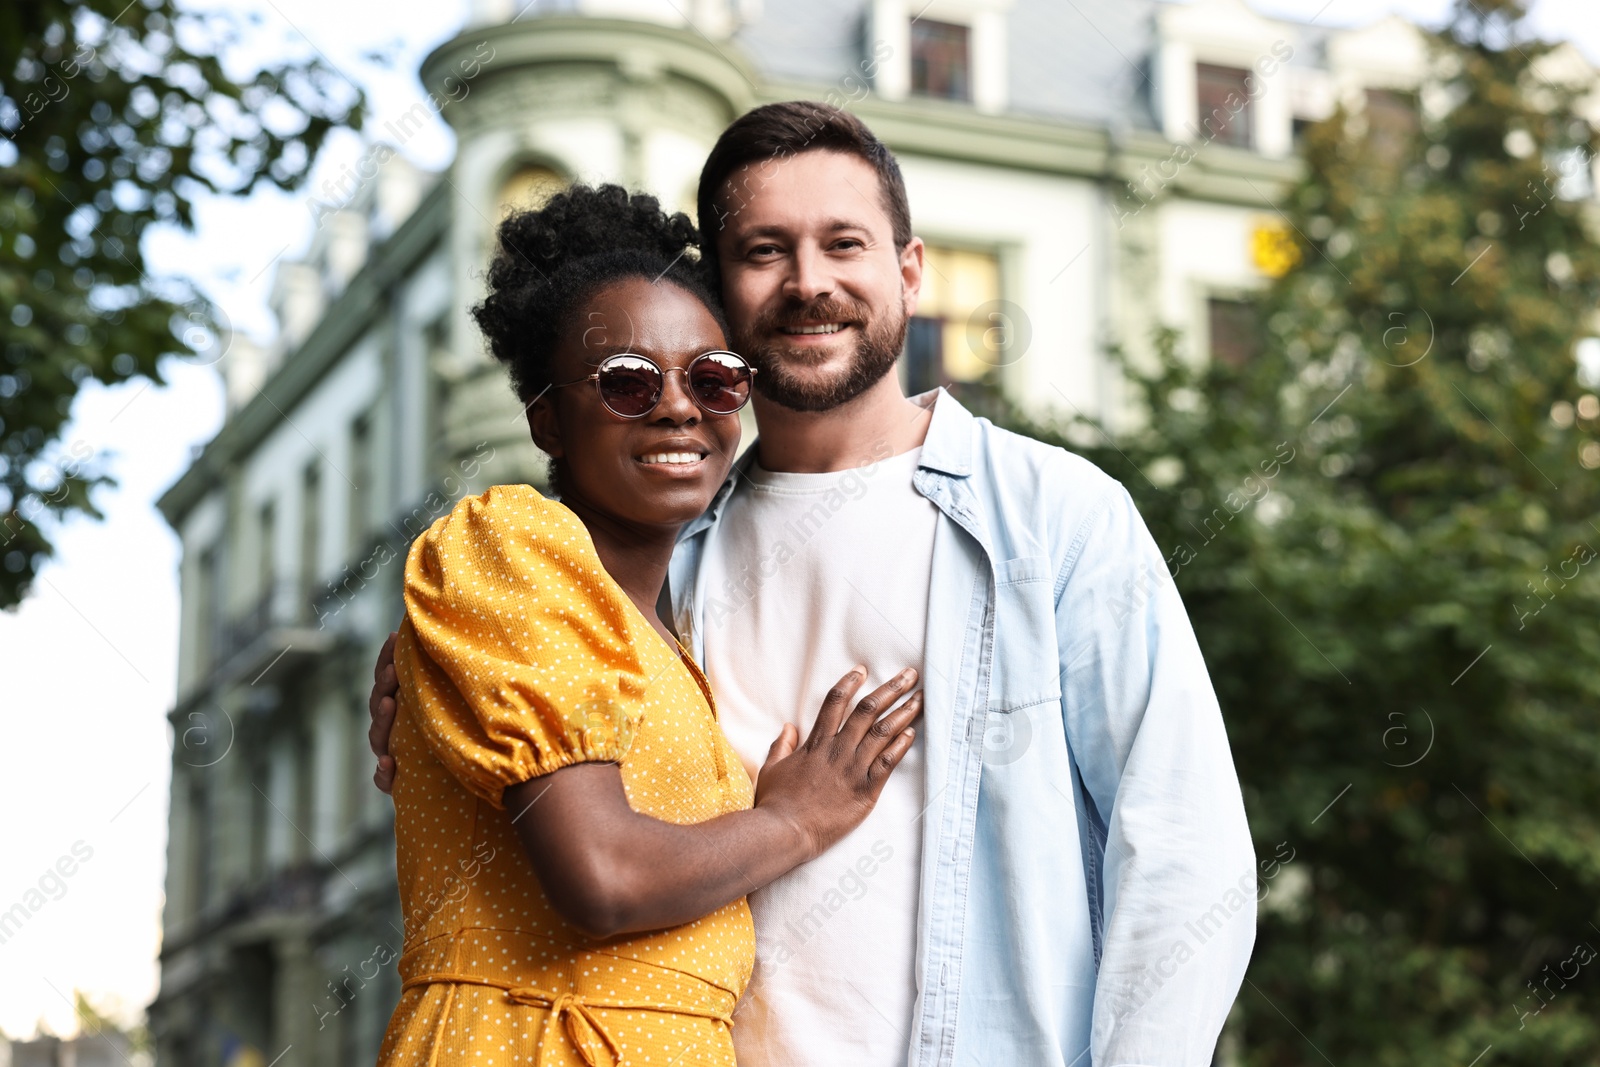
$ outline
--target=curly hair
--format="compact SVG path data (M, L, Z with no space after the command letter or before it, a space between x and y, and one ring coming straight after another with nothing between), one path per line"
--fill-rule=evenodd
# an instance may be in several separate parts
M665 214L656 198L643 194L631 194L616 184L574 185L553 197L541 210L510 213L497 228L498 248L488 270L486 299L471 311L495 358L508 366L515 391L526 405L551 385L551 369L556 343L581 305L606 284L633 277L672 282L701 301L727 333L720 302L709 287L698 257L699 233L685 214Z

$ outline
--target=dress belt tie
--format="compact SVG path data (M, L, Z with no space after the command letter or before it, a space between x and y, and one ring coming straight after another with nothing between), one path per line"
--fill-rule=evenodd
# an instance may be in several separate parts
M615 1067L621 1060L621 1049L592 1008L638 1011L648 1011L708 1018L732 1028L733 1022L728 1013L691 1006L667 1007L657 1003L600 997L589 998L572 992L550 993L531 986L517 986L510 983L481 977L436 972L409 978L402 985L402 992L417 986L436 983L473 984L505 989L508 1001L519 1004L547 1008L549 1012L541 1033L536 1065L547 1064L547 1055L552 1046L552 1027L560 1020L569 1045L589 1067Z

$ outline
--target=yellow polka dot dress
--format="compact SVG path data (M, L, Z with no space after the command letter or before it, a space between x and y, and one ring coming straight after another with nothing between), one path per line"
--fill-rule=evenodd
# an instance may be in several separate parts
M502 486L461 502L411 547L405 574L406 617L395 653L401 696L390 748L399 765L394 787L399 888L405 923L401 998L380 1052L383 1066L685 1067L734 1064L730 1015L753 970L754 939L750 913L743 898L683 926L596 942L565 922L548 902L514 832L513 818L540 818L537 802L523 813L504 809L504 788L582 761L617 761L632 808L665 821L686 825L752 806L752 785L717 723L709 689L690 657L664 642L604 570L586 529L570 510L524 486Z

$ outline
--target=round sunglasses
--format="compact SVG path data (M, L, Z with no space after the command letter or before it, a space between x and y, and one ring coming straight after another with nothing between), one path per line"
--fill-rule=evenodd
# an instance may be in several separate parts
M554 384L550 388L561 388L595 382L602 404L614 415L626 419L643 418L656 408L664 393L666 374L683 371L689 393L699 407L709 415L728 415L736 413L748 403L755 369L736 353L717 350L696 356L685 368L672 367L665 370L652 358L632 353L615 354L604 359L593 374L570 382Z

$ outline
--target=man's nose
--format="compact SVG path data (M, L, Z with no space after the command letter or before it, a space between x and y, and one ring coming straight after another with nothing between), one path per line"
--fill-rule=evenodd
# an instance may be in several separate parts
M806 304L831 294L834 287L834 279L826 257L820 248L802 247L795 252L789 274L785 280L784 295L792 300Z

